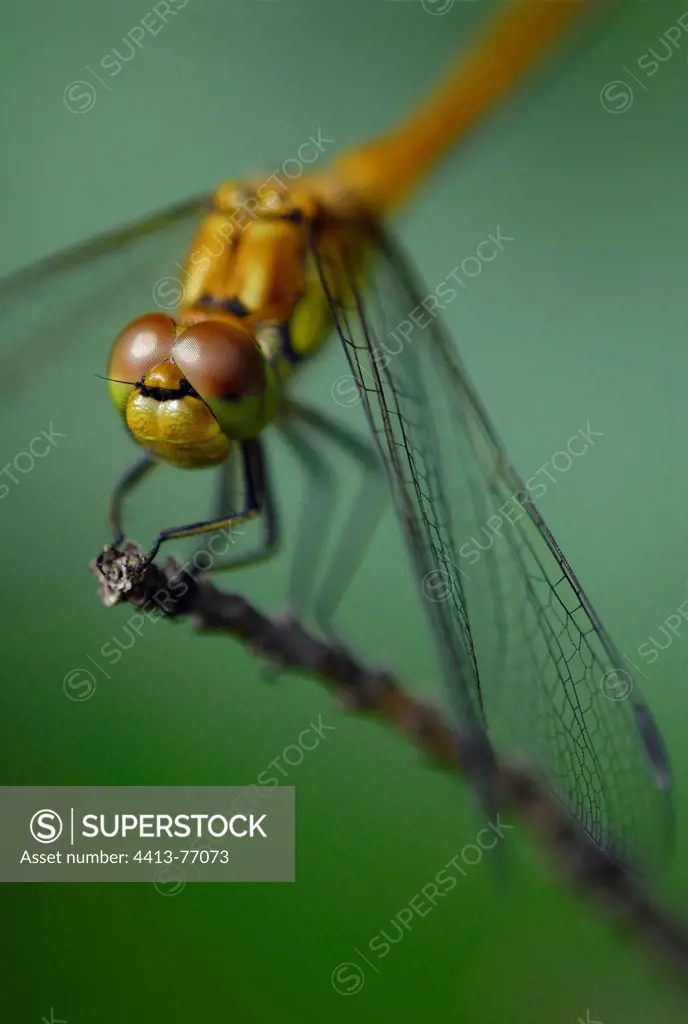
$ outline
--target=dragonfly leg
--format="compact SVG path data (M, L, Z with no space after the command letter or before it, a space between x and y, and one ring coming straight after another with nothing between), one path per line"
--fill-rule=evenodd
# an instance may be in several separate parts
M314 446L307 436L291 405L288 416L277 421L277 426L284 439L292 449L303 468L307 483L307 488L303 500L293 558L291 564L285 616L302 617L311 607L316 584L316 576L321 566L321 557L337 502L336 477L327 461Z
M145 452L130 465L118 480L111 495L108 513L109 521L113 536L112 547L118 547L124 539L124 531L122 525L122 509L125 498L158 463L150 452Z
M324 583L316 593L313 608L315 620L324 633L334 637L333 620L340 603L366 551L381 515L387 494L383 468L376 450L359 436L322 413L292 401L288 408L293 418L300 426L309 428L320 437L327 437L352 457L359 465L363 474L359 492L354 503L355 515L349 517L347 527L341 535L324 574ZM292 592L298 585L303 595L305 579L312 588L314 569L318 563L316 544L321 548L326 538L314 536L312 520L310 516L303 521L294 561ZM320 478L313 476L312 487L321 490L327 487L331 501L326 513L330 519L336 493L331 483L333 475L325 461L301 435L302 454L308 453L310 473L320 471ZM327 524L323 514L321 532Z
M212 547L212 539L206 544L200 544L191 560L200 572L221 572L256 564L269 558L278 550L280 542L279 519L271 477L266 464L262 447L258 444L251 471L256 502L260 507L264 531L263 541L247 552L218 557ZM225 521L232 516L234 489L233 485L234 469L233 461L229 459L218 470L218 486L215 505L215 518ZM250 494L251 486L246 459L242 465L246 493ZM211 561L207 567L199 565L200 554L208 550Z
M258 438L240 442L240 448L243 462L246 491L244 508L238 513L228 511L222 515L206 520L169 528L160 532L153 546L146 556L145 563L149 564L156 556L162 544L169 540L189 537L222 529L227 531L252 519L259 515L263 508L263 496L259 489L263 464L262 449Z

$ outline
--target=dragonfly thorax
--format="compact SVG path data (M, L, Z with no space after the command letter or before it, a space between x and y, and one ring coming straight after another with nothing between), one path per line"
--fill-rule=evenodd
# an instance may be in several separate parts
M246 184L228 182L218 188L214 198L214 209L204 217L188 254L185 266L183 309L185 313L201 310L227 310L258 325L267 323L282 324L289 322L307 287L305 267L308 233L317 209L307 194L259 188L255 190Z

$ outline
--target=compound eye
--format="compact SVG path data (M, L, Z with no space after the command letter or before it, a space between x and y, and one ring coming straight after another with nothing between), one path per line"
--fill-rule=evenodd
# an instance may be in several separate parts
M140 380L157 365L168 357L176 334L176 324L170 316L160 313L149 313L131 322L116 336L111 349L107 372L109 393L115 406L123 416L132 385Z
M240 325L216 321L203 321L182 331L173 347L171 355L182 373L199 395L205 399L232 399L262 395L266 387L266 374L263 356L252 334Z
M118 334L112 346L108 366L108 377L121 381L134 383L140 380L157 365L168 357L173 346L176 333L175 321L169 316L161 313L149 313L131 322Z

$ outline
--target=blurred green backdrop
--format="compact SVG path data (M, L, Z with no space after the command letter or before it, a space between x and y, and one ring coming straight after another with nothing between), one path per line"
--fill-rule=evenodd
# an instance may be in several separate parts
M256 659L229 640L195 637L185 625L152 625L114 667L97 653L109 639L127 644L127 609L103 610L87 565L107 538L104 513L108 488L132 453L99 380L111 335L128 317L149 307L156 269L141 271L138 296L117 279L90 344L76 344L49 363L32 360L30 386L18 397L2 396L0 461L4 467L49 425L65 437L0 500L2 539L2 777L4 784L249 784L319 717L333 729L283 780L297 787L298 841L296 885L189 885L171 899L150 885L20 885L2 888L6 1020L35 1022L51 1014L72 1024L206 1020L506 1021L551 1024L684 1021L685 1003L635 946L616 937L552 877L520 830L508 833L509 879L499 886L487 856L371 970L357 954L382 930L475 834L478 826L463 785L438 774L396 736L338 709L317 684L291 675L269 685ZM633 659L686 597L685 274L684 244L688 33L660 41L684 13L682 2L631 3L570 62L555 61L440 168L394 225L431 289L497 227L514 239L445 313L462 353L522 476L529 477L588 421L605 436L543 496L541 509L621 650ZM5 13L0 38L2 272L234 175L275 169L319 128L341 148L381 130L420 98L492 5L349 0L190 0L110 78L99 63L132 53L124 38L153 8L140 0L103 5L27 1ZM342 629L368 658L398 668L410 686L434 690L434 659L398 531L390 513L342 611ZM684 803L687 640L679 634L640 680L674 754L680 824ZM170 471L141 495L135 537L147 540L173 505L183 513L205 500L206 480ZM230 580L267 609L282 606L290 545L278 562ZM287 450L273 450L288 537L302 515L300 478ZM335 348L305 379L301 391L332 412L331 383L342 370ZM86 702L67 699L62 680L74 668L91 666L98 688ZM688 897L682 833L664 893L679 904ZM364 985L352 996L336 992L331 975L345 962L357 963ZM337 461L348 497L354 495L352 468Z

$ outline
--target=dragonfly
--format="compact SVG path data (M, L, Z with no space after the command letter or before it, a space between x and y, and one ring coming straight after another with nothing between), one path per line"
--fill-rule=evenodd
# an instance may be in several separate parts
M362 464L368 497L384 472L440 653L444 681L461 736L474 753L472 781L486 813L494 813L495 752L512 752L527 759L593 843L620 864L645 872L666 858L672 839L671 768L661 733L593 607L509 458L440 317L423 303L427 294L401 248L384 226L386 214L403 200L445 149L462 137L565 30L586 3L543 4L514 0L498 13L428 101L387 136L342 155L328 171L308 175L294 184L256 179L224 181L211 195L199 196L32 266L0 283L0 298L24 302L28 294L102 264L112 288L108 259L146 245L167 246L174 230L197 225L180 278L160 278L155 287L158 309L132 319L114 338L106 373L109 395L141 453L114 487L109 510L113 537L105 552L119 552L125 540L124 503L157 466L167 463L183 469L217 467L219 482L215 509L209 518L164 528L134 567L140 574L168 540L209 535L258 518L264 534L256 549L214 562L213 571L254 564L276 552L280 534L276 500L263 442L272 427L284 430L307 465L317 474L317 457L305 433L328 435ZM291 397L291 382L333 336L337 339L368 423L372 444ZM418 309L427 313L423 329L399 342L396 328ZM346 587L342 584L317 601L324 622L329 622ZM349 573L366 540L360 533L341 545ZM497 520L502 526L490 545L469 545ZM86 292L82 299L83 310L99 303ZM615 700L619 683L629 692Z

